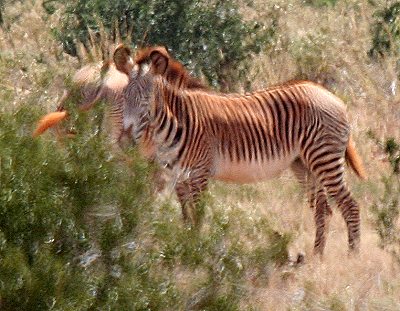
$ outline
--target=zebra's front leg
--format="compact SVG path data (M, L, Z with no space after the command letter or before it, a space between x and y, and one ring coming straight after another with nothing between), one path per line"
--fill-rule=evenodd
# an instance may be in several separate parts
M196 206L199 200L201 193L206 189L208 182L208 173L203 173L201 174L191 174L188 179L181 181L177 182L175 187L176 193L182 209L182 213L183 219L186 224L190 226L196 226L198 223L196 212Z

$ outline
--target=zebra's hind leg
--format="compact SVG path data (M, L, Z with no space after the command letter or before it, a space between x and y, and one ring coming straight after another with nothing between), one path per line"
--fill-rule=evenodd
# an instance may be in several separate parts
M291 164L291 169L301 185L305 188L308 196L308 200L311 208L314 209L314 217L316 228L316 235L314 245L314 254L318 254L322 255L326 244L326 238L327 236L329 219L332 214L332 210L329 205L327 200L327 196L324 188L316 185L316 181L314 177L304 164L300 158L298 158Z
M314 163L319 163L314 166L313 173L317 176L318 180L326 190L329 196L335 200L347 225L349 249L356 252L359 250L360 236L360 213L358 204L353 198L344 181L344 170L343 157L339 155L337 158L325 159L320 159Z
M317 192L314 216L316 228L316 236L314 244L314 254L322 255L326 244L326 240L328 231L329 220L332 214L332 210L329 205L327 201L327 196L323 187L319 187Z

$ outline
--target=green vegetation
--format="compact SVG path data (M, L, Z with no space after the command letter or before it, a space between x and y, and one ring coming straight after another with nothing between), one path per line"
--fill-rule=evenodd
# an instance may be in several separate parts
M180 220L180 212L167 203L160 206L158 212L149 186L148 173L152 169L133 152L131 156L134 161L128 167L114 158L101 131L101 123L96 119L102 115L101 107L90 114L74 114L69 121L78 134L73 138L60 141L30 138L32 126L42 111L23 104L18 110L1 113L0 158L1 195L0 200L0 273L1 277L0 298L2 310L160 310L182 304L190 304L193 308L201 305L207 310L239 310L238 303L246 292L243 287L245 273L250 269L265 269L268 265L283 264L287 261L288 236L272 231L265 222L257 226L257 231L239 215L231 216L218 209L207 217L207 225L201 231L185 229ZM179 267L191 273L202 271L198 284L185 293L178 289L179 283L172 272ZM235 239L239 227L249 234L261 233L269 242L253 251L245 248L244 241Z
M400 2L394 2L392 4L377 10L374 15L375 19L372 29L372 46L368 53L371 57L378 59L384 58L386 56L391 56L395 58L397 62L395 68L397 75L399 75L400 49Z
M53 308L60 310L73 309L85 309L90 305L110 304L114 298L103 296L103 282L109 292L122 286L116 271L122 274L135 264L121 259L134 256L123 246L130 240L135 240L135 230L138 220L138 214L149 208L152 201L146 182L147 165L136 160L131 172L116 162L108 150L108 146L102 140L98 125L88 122L88 116L81 116L76 126L81 134L70 140L54 141L31 139L32 125L43 112L28 105L22 105L15 110L7 111L3 108L0 117L0 182L1 186L0 205L0 233L1 237L0 266L2 280L0 288L0 300L3 310L43 310ZM145 282L155 282L152 278L135 270ZM145 285L138 283L138 290Z
M239 12L237 1L222 1L218 0L206 1L154 0L150 1L120 0L111 2L100 0L80 0L69 2L61 11L62 23L60 28L53 28L53 32L62 45L67 53L75 56L77 52L77 41L88 47L90 39L95 41L100 38L101 31L105 31L114 39L120 36L134 46L153 45L165 45L178 59L184 63L198 75L203 74L215 86L219 86L226 90L231 89L237 86L237 81L245 77L249 58L254 53L259 53L267 44L271 44L277 30L277 17L272 14L262 21L245 21ZM54 13L56 1L47 1L43 4L48 13ZM91 37L90 29L93 33Z
M373 33L372 39L372 47L369 53L374 56L379 55L383 55L387 53L393 53L398 56L400 49L400 31L399 27L400 9L400 3L395 1L392 5L376 11L375 16L376 20L374 24L372 29Z
M372 211L375 217L375 221L376 229L380 239L380 245L379 246L391 252L400 265L400 228L398 220L400 213L400 172L399 168L400 160L400 146L394 138L388 138L383 146L391 168L391 173L382 177L382 182L384 186L383 196L372 206Z

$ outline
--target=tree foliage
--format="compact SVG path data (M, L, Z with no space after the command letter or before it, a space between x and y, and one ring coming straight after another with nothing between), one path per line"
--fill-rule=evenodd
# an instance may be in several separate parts
M375 22L372 27L372 46L369 52L370 56L382 56L386 54L399 55L400 51L400 2L395 2L390 6L376 11L375 16Z
M382 196L372 205L371 209L375 217L375 222L376 230L380 239L380 246L390 252L400 264L400 229L398 221L400 213L400 172L399 168L400 160L400 144L392 137L386 140L382 146L386 155L391 168L391 174L382 176L382 180L384 188Z
M116 41L118 34L122 34L122 39L128 39L133 46L154 45L164 45L182 62L184 63L198 75L203 75L215 86L219 86L224 89L234 88L238 79L242 77L246 71L246 63L251 57L266 48L274 39L277 29L277 16L272 9L270 14L264 22L256 21L245 21L239 10L237 2L220 0L205 1L155 0L148 1L128 0L109 1L101 0L76 0L67 3L62 12L63 19L61 28L53 28L54 34L63 45L65 51L72 55L77 55L77 41L87 45L90 38L90 30L99 35L102 29L108 32ZM57 0L44 2L48 13L54 12Z
M114 297L112 292L119 292L126 287L125 280L121 275L133 270L129 275L136 280L136 287L128 293L133 296L139 295L143 288L157 287L160 282L153 280L148 271L132 269L139 264L132 260L133 254L127 245L135 239L135 231L140 213L148 209L152 201L147 180L148 165L137 158L129 171L114 159L96 121L99 111L90 116L80 115L73 118L74 126L81 134L72 139L60 142L31 138L32 123L37 119L39 111L28 105L24 105L15 110L6 111L3 106L0 116L0 304L2 310L86 310L90 308L103 309L123 299ZM147 303L158 299L154 294Z

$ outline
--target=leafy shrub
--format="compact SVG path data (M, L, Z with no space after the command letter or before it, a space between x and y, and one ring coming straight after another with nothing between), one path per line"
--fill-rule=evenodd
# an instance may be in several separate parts
M60 142L31 138L32 125L41 111L25 104L11 111L3 105L0 116L0 302L2 310L68 310L107 309L130 310L134 301L136 309L142 309L163 310L165 305L172 305L176 296L171 284L166 295L159 292L164 277L153 276L143 265L142 260L134 260L136 254L128 246L134 244L138 219L141 214L148 212L152 199L147 180L148 165L133 155L134 162L129 170L114 159L99 129L99 123L95 121L99 111L95 111L92 115L81 115L72 118L79 134L74 138Z
M387 176L383 176L382 180L384 184L384 191L382 196L379 201L374 203L372 207L372 211L375 217L375 224L380 240L380 246L386 249L394 255L396 259L400 262L400 228L398 224L398 221L400 213L400 180L399 176L400 150L400 146L393 137L386 140L384 147L384 151L386 152L392 170L391 174Z
M171 1L159 0L146 1L128 0L109 1L101 0L75 0L66 4L61 14L63 19L61 28L53 28L54 34L63 45L66 52L72 55L77 55L77 41L88 45L90 37L90 29L99 36L103 29L109 33L116 41L118 35L122 33L122 39L131 40L132 46L153 45L166 45L176 57L194 71L198 75L202 74L214 85L225 89L234 88L237 82L246 72L246 63L252 55L258 53L273 40L277 29L277 16L272 14L267 22L248 22L244 21L239 11L237 2L216 0L210 1L183 1L175 0ZM44 5L49 13L54 12L58 0L46 1Z
M31 138L32 127L42 113L41 109L26 103L11 109L2 104L0 117L0 302L3 310L163 310L180 306L190 309L215 310L240 310L240 305L246 295L245 286L247 272L258 270L257 278L276 265L284 264L287 258L288 235L275 233L264 220L254 223L237 211L227 213L222 206L210 212L209 207L213 205L211 196L205 195L202 200L204 225L200 230L185 229L182 225L180 211L165 202L159 206L153 201L148 178L152 168L137 155L135 150L127 150L134 161L129 166L114 159L101 128L102 105L86 115L73 110L69 102L70 117L65 126L77 133L75 137L58 141L49 140L49 134L37 139ZM182 290L174 271L178 267L193 275L188 289ZM252 248L246 239L255 241L263 236L262 247ZM201 271L201 277L196 278L197 271ZM242 235L247 238L237 239Z
M374 14L375 22L372 27L372 46L369 52L370 56L382 56L386 54L390 54L399 55L400 49L400 2L395 2L390 6L386 8L379 10Z

